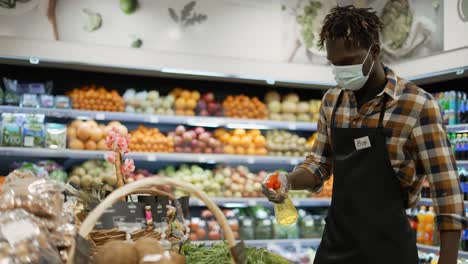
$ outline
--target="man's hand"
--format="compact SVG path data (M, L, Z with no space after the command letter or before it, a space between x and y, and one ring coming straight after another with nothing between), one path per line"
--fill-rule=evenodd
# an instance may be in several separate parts
M441 244L440 249L440 256L438 264L455 264L457 263L459 243L460 239L461 232L459 231L441 231L440 234L440 240Z
M287 198L287 194L290 188L288 178L286 174L279 173L278 177L278 181L280 185L278 189L274 190L270 188L267 187L267 183L271 178L273 174L271 174L266 177L262 183L262 190L263 194L267 197L270 202L277 203L283 203L286 198Z

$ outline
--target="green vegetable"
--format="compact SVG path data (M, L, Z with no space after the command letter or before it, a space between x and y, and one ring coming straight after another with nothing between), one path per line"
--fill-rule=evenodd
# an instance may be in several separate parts
M101 27L102 23L102 17L100 13L94 12L89 9L83 9L82 12L86 19L86 23L83 28L84 28L85 31L91 32L97 30Z
M411 29L411 25L413 20L413 15L409 9L409 5L407 1L388 1L384 8L382 15L383 26L382 35L383 42L388 45L393 49L398 49L402 47L407 39L409 35Z
M308 4L304 6L303 13L302 15L297 16L297 23L301 26L300 32L306 48L310 48L314 46L315 37L314 26L315 20L322 6L321 2L317 1L310 0Z
M120 0L120 8L122 11L123 12L128 15L134 13L137 8L138 4L137 0Z
M131 47L134 48L140 48L142 46L143 42L140 38L137 38L133 40L131 44Z
M191 1L184 6L179 15L177 13L173 8L168 8L169 14L172 19L175 23L178 23L181 27L185 28L190 26L194 26L195 24L204 22L209 17L205 14L202 14L194 12L195 7L196 5L196 1Z
M205 247L205 244L200 244L196 245L191 243L185 243L182 247L182 253L186 258L186 264L206 264L210 263L225 264L231 264L231 257L229 247L226 241L222 243L217 243L212 245L212 247ZM263 248L248 247L246 250L246 257L247 255L246 264L289 264L290 262L283 257L276 254L274 254Z
M48 123L46 126L46 148L62 149L66 148L66 133L67 129L65 125L61 124L52 123Z

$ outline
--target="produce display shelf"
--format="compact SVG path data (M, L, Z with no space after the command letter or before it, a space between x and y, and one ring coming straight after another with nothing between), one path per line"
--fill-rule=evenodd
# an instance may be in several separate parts
M468 160L457 160L456 163L457 161L457 165L468 165Z
M446 127L448 133L453 133L468 132L468 123L466 124L448 125Z
M56 109L34 108L11 106L0 106L0 112L21 113L26 113L43 114L47 116L61 118L75 118L101 120L143 123L177 125L183 125L207 127L220 127L233 128L256 129L281 129L305 131L316 131L317 127L317 123L307 122L296 122L278 121L266 120L244 119L221 117L203 117L197 116L193 117L187 116L175 116L155 115L135 113L94 111L67 109Z
M262 247L268 247L268 245L287 246L292 246L296 245L303 246L310 246L314 248L317 248L320 243L321 239L319 238L313 238L311 239L277 239L255 240L244 240L244 243L249 246ZM216 240L205 240L203 241L193 241L193 243L202 244L209 246L216 243L220 243L222 241Z
M440 247L438 246L433 246L427 245L419 244L417 245L420 250L425 251L431 253L439 253L440 251ZM458 257L461 258L468 259L468 252L459 250L461 251L458 252Z
M253 206L260 206L271 207L274 205L265 198L226 198L222 197L216 198L210 198L219 206L230 208L235 208ZM331 204L331 198L292 198L293 204L297 207L329 207ZM190 206L205 206L205 204L197 199L190 199Z
M140 153L135 152L127 154L127 157L132 158L137 161L149 161L153 162L157 161L170 162L206 163L213 164L217 163L236 164L272 164L280 166L281 165L296 165L304 159L299 157L258 156L235 155L221 154L208 154L186 153ZM68 149L25 148L19 147L0 147L0 156L30 157L49 158L91 159L103 159L107 151L74 150Z

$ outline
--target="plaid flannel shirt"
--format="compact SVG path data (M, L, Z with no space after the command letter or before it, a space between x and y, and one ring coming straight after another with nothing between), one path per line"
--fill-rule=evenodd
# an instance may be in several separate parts
M414 207L419 202L423 181L427 178L429 182L439 230L461 230L465 227L464 214L464 203L455 159L443 125L439 106L436 100L429 94L414 84L396 76L392 70L384 67L388 80L384 89L377 97L358 108L353 92L344 91L341 105L337 108L335 126L343 128L377 127L381 100L383 93L389 94L384 117L384 127L392 129L392 136L387 138L387 147L392 166L401 184L403 190L408 190L408 207ZM299 167L307 169L314 177L318 177L322 184L313 190L319 191L332 172L333 160L330 140L331 136L330 122L334 106L340 91L339 87L327 91L322 100L316 140L310 153Z

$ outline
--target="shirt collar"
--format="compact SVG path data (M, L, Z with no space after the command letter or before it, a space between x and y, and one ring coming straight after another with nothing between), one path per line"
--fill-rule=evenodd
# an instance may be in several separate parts
M387 82L382 92L377 95L380 96L384 93L388 94L393 100L397 97L398 85L398 78L394 72L388 67L384 65L384 70L387 78Z

